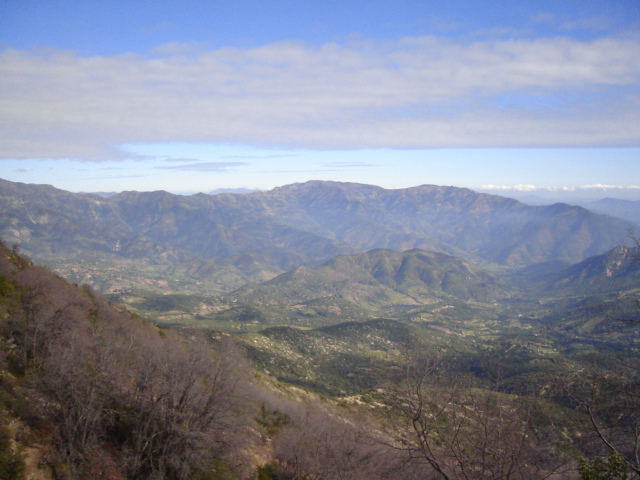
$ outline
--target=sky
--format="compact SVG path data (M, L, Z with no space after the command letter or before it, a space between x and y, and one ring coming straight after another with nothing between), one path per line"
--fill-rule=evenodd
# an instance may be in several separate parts
M50 184L69 191L106 192L129 190L189 193L238 188L263 189L310 180L333 180L402 188L425 184L452 185L503 194L579 194L640 199L640 0L446 0L269 0L242 1L0 0L0 178L17 182Z

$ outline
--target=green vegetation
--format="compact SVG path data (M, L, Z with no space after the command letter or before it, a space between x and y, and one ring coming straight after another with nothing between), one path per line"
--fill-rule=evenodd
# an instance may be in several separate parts
M637 251L620 247L570 266L562 262L582 260L588 252L601 251L622 224L567 205L533 209L519 203L438 186L389 192L370 187L314 182L241 197L126 193L107 200L31 186L0 208L0 214L12 218L0 227L31 240L25 245L77 286L26 259L17 248L0 247L0 477L30 478L38 467L58 479L300 479L519 479L639 479L640 314ZM473 258L475 263L415 247L433 248ZM29 204L29 219L12 207ZM369 246L409 249L402 252L381 248L358 254ZM514 225L505 225L505 212L514 217Z
M614 453L604 460L600 458L595 458L590 461L580 459L578 468L581 480L627 480L629 470L627 465L620 455Z

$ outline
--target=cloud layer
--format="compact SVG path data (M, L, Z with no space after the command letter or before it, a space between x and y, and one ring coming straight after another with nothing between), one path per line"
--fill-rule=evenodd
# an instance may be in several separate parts
M161 169L195 172L222 172L226 171L230 168L247 165L247 162L199 162L197 163L189 163L181 165L167 166L155 167Z
M261 146L316 148L379 148L626 146L640 144L640 42L627 38L603 38L587 42L561 38L533 40L489 40L463 44L434 37L415 37L386 42L356 40L343 44L310 45L283 41L249 49L226 48L205 52L165 46L147 57L129 54L105 57L81 57L66 51L31 52L5 49L0 55L0 157L5 158L73 158L92 161L132 158L119 145L176 141L234 143Z
M563 186L557 187L539 186L524 184L518 185L483 185L479 188L482 190L492 190L510 192L565 192L588 191L593 190L598 191L621 190L628 190L632 191L636 190L640 190L640 185L607 185L603 184L583 185L576 187Z

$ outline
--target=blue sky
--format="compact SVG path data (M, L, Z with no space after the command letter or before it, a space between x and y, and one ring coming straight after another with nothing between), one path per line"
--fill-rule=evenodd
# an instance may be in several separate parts
M640 2L635 0L601 1L348 1L55 1L5 0L0 3L0 177L14 181L49 184L72 191L166 190L176 192L210 191L221 188L266 188L313 179L349 181L399 188L428 183L460 186L497 192L586 192L640 199Z

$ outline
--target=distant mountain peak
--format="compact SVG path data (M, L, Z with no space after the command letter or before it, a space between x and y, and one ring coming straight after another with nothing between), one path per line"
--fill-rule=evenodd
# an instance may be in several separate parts
M175 269L176 275L187 274L194 282L215 278L215 289L229 290L248 282L263 281L302 265L317 266L337 256L382 249L400 252L419 249L460 257L481 264L524 266L548 261L574 263L605 252L623 241L632 224L578 207L565 204L532 207L511 199L458 187L429 185L398 189L388 189L364 184L314 180L245 195L221 194L175 195L165 191L145 192L121 192L108 198L67 192L52 187L0 181L0 233L9 243L20 242L35 260L66 261L70 258L137 259L153 270L155 264Z

